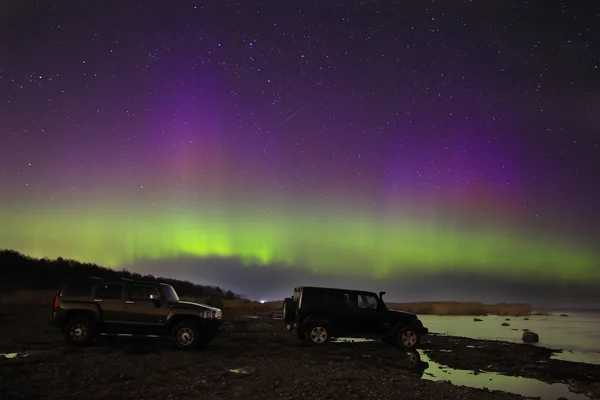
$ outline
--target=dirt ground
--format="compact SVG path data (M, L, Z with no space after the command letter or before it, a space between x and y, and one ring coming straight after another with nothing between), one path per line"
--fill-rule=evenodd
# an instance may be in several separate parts
M504 392L494 392L421 379L426 365L404 352L378 342L331 344L318 348L298 341L295 336L282 328L282 323L269 316L239 317L226 320L226 331L205 349L189 352L175 350L168 341L156 339L103 338L94 345L83 349L66 347L62 335L46 323L50 307L25 306L0 309L0 353L23 352L28 357L8 359L0 356L0 399L104 398L111 399L158 398L162 399L404 399L522 399L522 397ZM600 367L549 359L552 351L534 346L431 335L423 341L422 348L431 360L450 367L475 371L497 371L508 375L531 377L550 382L567 382L592 398L600 398Z

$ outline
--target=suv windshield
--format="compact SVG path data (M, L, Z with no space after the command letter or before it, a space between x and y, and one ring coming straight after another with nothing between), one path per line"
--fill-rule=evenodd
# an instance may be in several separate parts
M164 296L167 301L178 301L179 299L178 295L173 287L169 285L166 285L162 287L162 291Z

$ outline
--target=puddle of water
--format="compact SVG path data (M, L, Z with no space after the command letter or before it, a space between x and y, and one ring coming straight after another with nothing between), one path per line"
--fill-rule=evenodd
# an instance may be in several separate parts
M3 357L7 359L24 358L28 356L29 356L29 354L21 353L0 353L0 357Z
M330 341L333 343L357 343L370 342L374 342L374 339L360 338L335 338Z
M238 368L236 369L231 369L228 371L234 373L239 374L250 374L254 371L253 370L252 368Z
M433 381L449 381L453 384L459 386L466 386L476 388L485 388L491 390L497 390L514 393L527 397L536 397L542 400L555 400L560 397L570 400L591 400L583 394L577 394L570 391L568 386L564 384L558 383L551 384L533 379L527 378L508 376L496 373L482 372L475 375L472 371L452 369L438 364L430 360L424 352L419 350L422 360L428 363L429 365L422 378Z

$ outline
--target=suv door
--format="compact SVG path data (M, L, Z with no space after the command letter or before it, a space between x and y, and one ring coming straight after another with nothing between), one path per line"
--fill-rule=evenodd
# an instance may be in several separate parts
M155 331L160 330L164 324L167 310L160 298L159 292L157 288L151 285L133 284L129 286L124 307L124 317L128 326L132 330L148 330Z
M123 320L123 284L111 283L98 283L95 288L94 297L94 301L100 308L102 317L102 321L108 329L114 328L121 324Z

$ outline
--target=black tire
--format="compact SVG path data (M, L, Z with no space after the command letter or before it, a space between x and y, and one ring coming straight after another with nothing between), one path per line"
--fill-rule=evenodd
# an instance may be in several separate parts
M331 337L330 332L327 324L319 322L310 322L304 325L304 335L307 342L314 345L323 345L331 341Z
M294 322L295 316L296 306L292 298L285 298L283 302L283 317L284 321L286 324L290 324Z
M197 348L201 341L201 330L199 324L194 321L183 321L175 325L171 331L171 338L176 348L183 350L189 350Z
M63 332L67 344L75 346L85 346L91 344L97 335L97 330L90 318L82 316L77 316L67 321L64 327Z
M397 333L396 338L396 342L399 347L406 350L410 350L414 349L419 345L420 341L420 336L418 332L414 328L410 327L400 329Z

